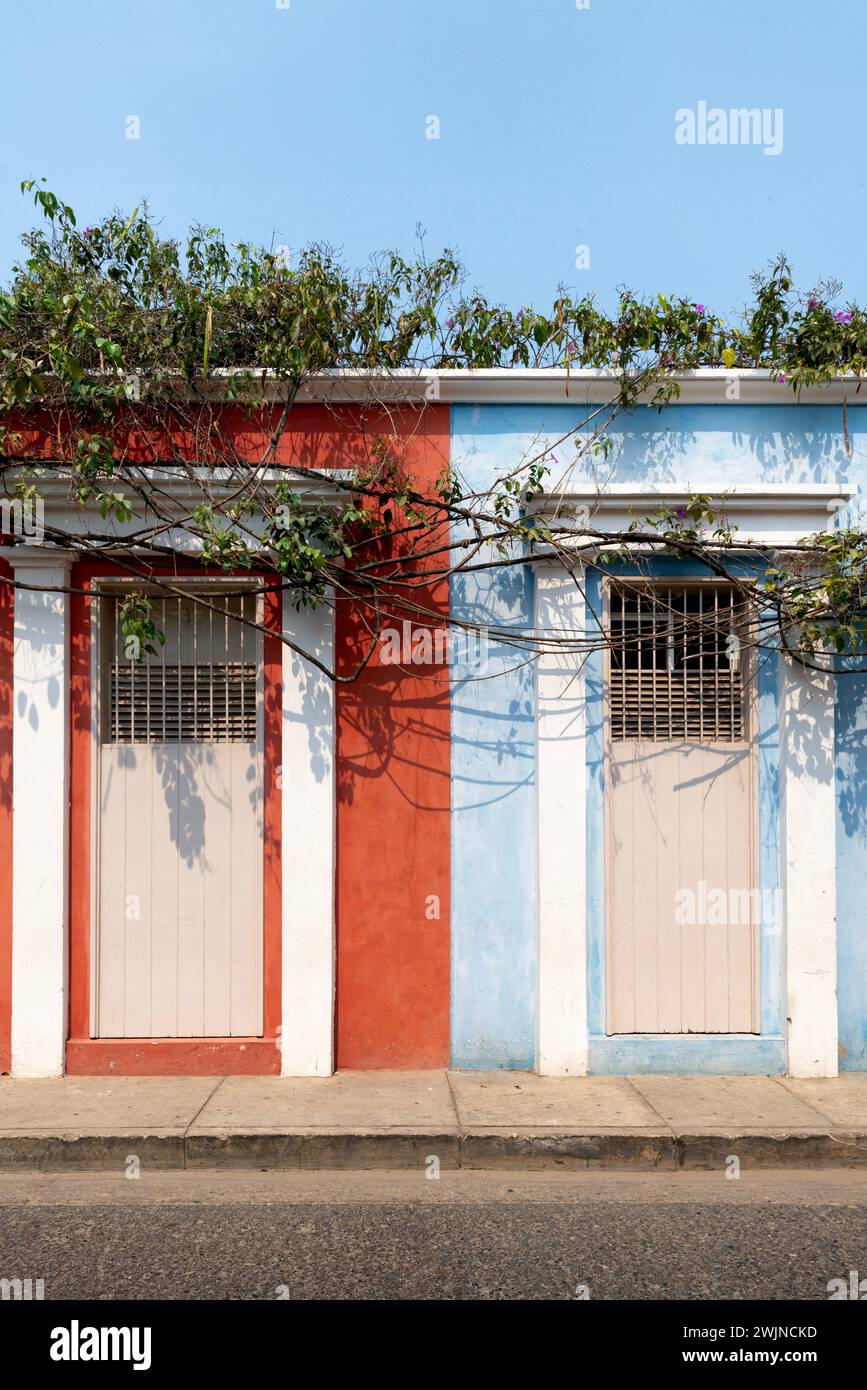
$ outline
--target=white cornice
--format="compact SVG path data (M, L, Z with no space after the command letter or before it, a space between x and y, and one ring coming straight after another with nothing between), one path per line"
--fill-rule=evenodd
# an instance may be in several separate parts
M205 466L187 467L125 465L126 473L120 471L115 478L100 479L99 488L106 492L119 493L133 503L141 501L135 482L161 496L163 506L175 506L180 511L203 504L210 495L217 501L224 501L237 493L240 477L238 468ZM19 478L35 484L47 507L64 505L72 500L82 481L65 463L40 466L21 465L7 468L4 473L6 493L10 497ZM307 505L334 504L347 493L336 484L350 475L350 469L332 469L327 479L280 466L260 470L256 475L261 484L289 486ZM75 509L79 515L99 514L99 497L97 493Z
M28 573L33 571L56 570L61 583L67 577L76 555L72 550L47 544L25 544L7 547L3 547L0 551L4 560L11 565L15 572L21 571L25 581Z
M410 367L385 371L341 367L307 378L293 399L299 404L352 404L385 405L433 403L456 404L551 404L599 405L616 399L622 374L606 369L512 368L422 370ZM767 369L707 367L670 374L668 378L680 388L676 401L683 404L728 405L752 405L867 404L867 384L857 375L840 376L819 385L805 386L795 393L790 382L773 376ZM257 399L261 393L266 401L283 404L291 396L292 384L259 368L213 369L206 382L192 385L180 377L167 379L162 385L179 400L237 404L227 393L228 383L242 376L254 379ZM647 403L652 392L641 401Z
M561 369L495 368L491 369L448 369L426 372L406 368L385 373L350 369L337 370L312 377L297 394L298 403L326 402L339 403L439 401L448 404L518 404L522 403L597 404L616 398L620 374L604 369L586 369L567 372ZM670 379L679 385L679 403L717 405L775 405L867 403L867 388L857 376L840 377L817 386L804 386L797 395L789 382L773 378L766 369L727 369L723 367L673 373ZM281 383L272 383L275 397L281 395ZM214 383L219 390L219 374L215 374Z
M113 512L103 518L98 494L79 505L74 497L81 480L70 476L68 466L7 469L3 479L10 495L19 474L35 485L44 504L44 519L47 529L84 537L96 544L135 545L135 539L145 528L174 523L159 535L159 542L183 553L197 554L202 548L201 538L190 534L185 525L193 508L207 504L209 497L218 505L231 499L238 490L238 471L227 468L190 468L143 467L134 469L139 482L159 495L160 515L143 502L141 494L123 474L100 483L105 491L122 495L134 509L133 521L119 521ZM335 505L348 495L331 481L299 474L288 468L268 468L258 474L263 485L288 484L304 506ZM50 557L61 553L50 544L3 549L3 556L14 564L30 562L37 565L39 555ZM247 535L261 535L265 526L262 516L246 519ZM348 470L333 470L332 478L348 477Z
M835 514L848 504L858 491L852 483L832 483L742 485L737 483L724 491L709 492L716 515L730 522L737 538L765 545L794 545L805 537L829 529ZM572 483L535 501L532 511L540 514L557 530L621 532L633 521L656 514L663 506L675 507L686 505L697 490L610 483L602 489L591 483Z

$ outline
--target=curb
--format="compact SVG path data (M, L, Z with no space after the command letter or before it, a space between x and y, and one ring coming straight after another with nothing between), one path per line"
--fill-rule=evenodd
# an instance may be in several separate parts
M677 1140L680 1168L691 1170L717 1170L725 1167L727 1158L737 1157L744 1166L756 1168L789 1167L807 1169L850 1168L867 1166L867 1133L832 1131L823 1133L794 1131L783 1133L754 1133L681 1134Z
M165 1135L152 1134L136 1136L100 1135L69 1134L23 1136L0 1135L0 1172L29 1171L53 1172L66 1171L115 1171L123 1169L129 1157L136 1156L143 1165L155 1170L176 1170L185 1168L185 1140L183 1134Z
M329 1133L240 1134L200 1133L186 1138L186 1168L191 1169L409 1169L424 1168L430 1156L437 1157L442 1169L458 1169L461 1165L460 1138L457 1132L448 1133L373 1132Z
M851 1168L867 1166L867 1132L855 1131L757 1133L732 1131L676 1135L671 1132L626 1131L598 1133L455 1131L423 1132L390 1130L353 1132L296 1131L247 1133L220 1132L106 1135L72 1134L0 1135L0 1172L118 1171L133 1156L151 1170L421 1169L435 1156L443 1170L480 1169L700 1171L722 1170L733 1155L747 1168Z

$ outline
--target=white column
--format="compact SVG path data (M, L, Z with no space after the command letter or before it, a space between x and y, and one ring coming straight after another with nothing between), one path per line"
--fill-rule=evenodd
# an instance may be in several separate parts
M12 1058L12 1075L35 1078L63 1075L67 1025L68 950L69 671L69 598L66 594L16 589L14 607ZM18 582L48 588L68 585L72 556L37 547L15 547L8 555Z
M334 733L335 703L333 683L317 669L284 645L283 651L282 790L282 980L281 1073L287 1076L329 1076L334 1070L335 938L334 905L335 850ZM332 610L324 604L312 611L296 613L287 595L283 611L284 633L331 670L335 666Z
M785 664L783 728L781 743L782 804L788 1007L788 1074L798 1077L832 1077L838 1074L838 1026L836 980L836 826L834 762L834 677L808 672L788 660Z
M573 651L541 655L537 667L538 877L539 886L537 1070L546 1075L586 1075L588 1056L586 903L586 809L585 682L581 655ZM582 590L583 572L576 568L575 577L559 568L537 569L535 628L561 637L582 638L585 627L585 604Z

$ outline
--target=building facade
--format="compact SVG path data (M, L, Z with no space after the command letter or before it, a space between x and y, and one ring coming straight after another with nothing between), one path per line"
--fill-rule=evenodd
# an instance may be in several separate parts
M867 949L859 891L867 864L867 676L805 673L772 647L743 641L731 591L698 567L658 557L631 569L539 558L523 567L457 573L425 596L443 626L422 633L410 614L393 623L358 680L335 685L300 650L345 673L357 659L358 617L340 598L299 614L288 597L231 594L222 622L196 605L226 582L191 559L174 577L190 594L162 606L166 646L150 670L124 664L116 612L129 579L122 566L16 537L2 571L22 587L0 589L0 1070L33 1077L64 1074L329 1074L336 1068L513 1068L554 1075L657 1072L833 1075L867 1061ZM604 473L577 468L541 509L614 531L657 506L704 494L721 499L742 535L772 547L834 525L860 525L867 452L867 413L851 381L793 393L763 374L702 371L682 380L680 399L658 413L641 406L614 421ZM423 384L426 400L389 409L386 428L403 436L414 477L431 484L449 463L479 491L528 453L558 449L605 387L594 373L446 372ZM356 460L371 426L347 382L326 410L313 391L294 408L282 463L336 469ZM563 635L563 646L529 661L507 638L510 629ZM67 500L46 490L46 514L61 516ZM713 640L690 647L695 615Z

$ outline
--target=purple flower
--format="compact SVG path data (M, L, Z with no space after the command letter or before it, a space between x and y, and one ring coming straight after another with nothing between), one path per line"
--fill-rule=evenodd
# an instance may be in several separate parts
M835 320L842 323L849 323L852 318L852 313L847 311L837 311L834 315Z
M85 238L89 238L93 233L95 229L89 226L84 228L83 235Z
M698 314L704 314L706 310L705 309L705 305L701 303L697 303L695 307Z
M681 520L686 519L687 513L686 509L682 507L678 507L676 510L676 514Z
M784 373L779 373L776 378L777 382L784 383L787 379L787 375Z
M446 325L449 330L453 329L455 325L455 321L454 318L448 318Z
M812 296L808 298L807 307L808 311L812 311L819 307L819 302L816 298Z

